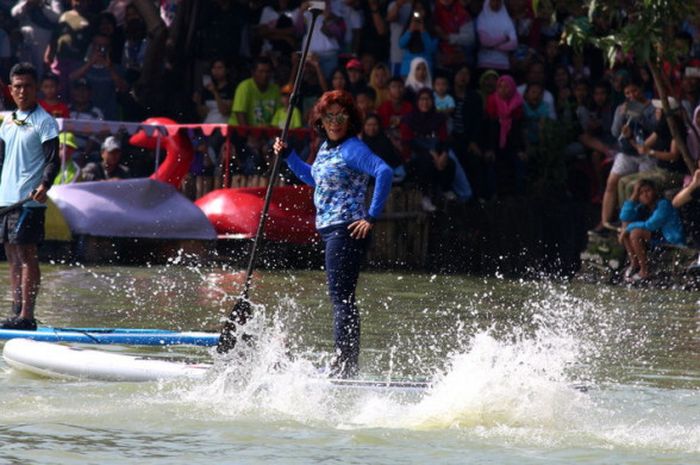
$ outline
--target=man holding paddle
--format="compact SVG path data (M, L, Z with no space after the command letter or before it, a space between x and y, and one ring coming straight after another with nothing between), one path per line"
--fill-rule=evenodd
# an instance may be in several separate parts
M18 108L10 116L6 117L0 126L0 204L2 215L0 219L0 236L4 246L9 265L13 315L0 325L2 329L36 330L37 325L34 316L34 307L40 284L40 274L38 258L38 245L44 238L44 218L47 193L60 169L59 146L59 132L57 123L37 102L37 72L30 63L18 63L10 70L10 92Z

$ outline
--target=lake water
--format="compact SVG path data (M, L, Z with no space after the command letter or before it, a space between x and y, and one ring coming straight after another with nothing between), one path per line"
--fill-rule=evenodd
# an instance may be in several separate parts
M331 345L330 314L323 273L314 271L267 271L256 274L251 297L258 306L253 326L260 344L244 359L217 360L217 367L204 380L151 383L116 383L50 380L18 373L0 361L0 464L443 464L700 464L700 294L684 291L634 289L591 285L403 273L363 273L358 294L362 311L362 377L430 379L435 386L426 393L363 391L333 387L318 381L316 372L328 362ZM55 326L107 326L218 330L219 320L232 307L242 279L239 270L174 265L154 267L43 266L43 286L37 312L38 319ZM209 349L186 347L171 348L102 347L107 350L211 361L215 356ZM0 281L7 290L7 267L0 266ZM0 304L9 309L9 297L5 294Z

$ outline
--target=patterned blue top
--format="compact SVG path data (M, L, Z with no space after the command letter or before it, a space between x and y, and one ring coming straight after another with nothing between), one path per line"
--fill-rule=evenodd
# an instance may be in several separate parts
M316 225L317 229L367 218L370 222L379 217L391 189L392 177L392 170L383 160L376 155L361 141L356 137L351 137L335 147L329 147L327 141L322 144L312 166L306 163L293 151L286 160L289 167L301 180L314 188L314 202L316 209ZM365 207L365 199L370 176L376 179L374 191L369 210Z

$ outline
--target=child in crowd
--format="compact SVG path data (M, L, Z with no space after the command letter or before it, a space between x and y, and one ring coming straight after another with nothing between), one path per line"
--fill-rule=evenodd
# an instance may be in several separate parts
M538 83L531 83L527 85L525 92L523 108L524 112L527 140L528 144L538 144L540 136L540 129L545 119L549 118L549 108L543 99L544 91L544 87Z
M434 93L436 109L449 115L453 114L455 107L455 99L448 93L449 87L449 82L447 77L443 75L440 75L435 78L434 85Z
M70 118L70 111L68 106L58 98L59 84L59 78L53 74L47 74L42 79L40 88L44 98L39 100L39 104L51 115L56 118Z
M448 133L452 134L452 117L454 113L456 105L454 98L448 93L449 89L449 81L446 75L439 75L435 77L433 85L436 110L442 113L447 117Z
M280 103L272 118L271 125L283 129L287 116L287 110L289 106L291 92L294 90L292 84L287 84L280 90ZM300 110L295 106L292 111L292 117L290 123L289 129L296 129L302 127L302 116Z
M61 132L59 136L59 155L61 158L61 168L54 181L54 185L68 184L76 182L82 181L81 172L81 167L73 161L73 155L78 147L74 135L68 132Z
M402 117L409 114L413 109L413 105L404 99L404 85L403 80L399 77L392 77L389 83L389 99L380 105L377 112L380 117L382 126L390 140L398 147L400 147L400 133L399 129Z

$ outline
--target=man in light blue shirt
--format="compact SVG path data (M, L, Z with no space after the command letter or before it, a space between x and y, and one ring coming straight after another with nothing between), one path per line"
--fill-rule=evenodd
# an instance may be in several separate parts
M0 126L0 207L6 207L26 199L32 198L21 207L13 209L0 217L0 237L3 242L9 266L14 315L0 324L2 329L36 330L36 321L34 317L34 308L40 282L40 274L37 249L44 237L44 218L47 193L58 173L60 165L58 127L56 122L37 102L37 72L30 63L19 63L10 70L10 91L17 108L10 117L5 118Z

